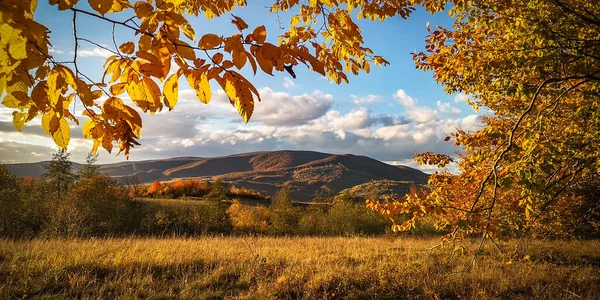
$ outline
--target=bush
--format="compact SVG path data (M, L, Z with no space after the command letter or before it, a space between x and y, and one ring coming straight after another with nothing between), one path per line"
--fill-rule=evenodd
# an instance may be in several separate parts
M294 207L292 204L292 200L290 196L290 192L287 188L283 188L273 197L271 208L271 221L267 230L267 233L274 235L294 235L298 233L298 226L301 212L299 208Z
M169 235L188 236L212 234L224 234L231 233L233 229L231 222L227 214L227 204L222 202L212 201L158 200L140 201L136 203L136 219L138 223L138 227L136 233L144 235Z
M0 236L17 237L23 233L24 229L24 225L22 221L23 213L23 204L19 196L20 192L20 187L17 178L11 174L4 166L0 166Z
M327 234L336 235L364 235L383 234L389 225L385 222L382 216L374 212L367 209L364 204L357 204L347 201L341 201L338 199L331 208L328 213L329 227Z
M77 237L119 235L131 232L134 226L132 222L134 214L134 207L128 191L120 186L112 179L102 175L77 181L71 188L66 196L57 202L52 212L46 232L50 235L69 237Z
M253 207L242 204L239 200L234 200L233 204L229 208L227 212L232 223L233 228L235 232L244 233L266 233L270 222L271 214L270 210L263 206L257 206Z

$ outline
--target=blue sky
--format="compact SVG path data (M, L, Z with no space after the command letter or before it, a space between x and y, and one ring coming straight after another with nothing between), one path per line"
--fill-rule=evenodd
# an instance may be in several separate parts
M450 27L453 21L445 14L432 15L418 9L409 19L392 18L383 22L359 21L367 46L390 62L386 68L371 67L371 74L349 75L350 84L334 85L318 74L299 67L295 69L298 78L292 80L287 73L277 73L273 76L262 74L252 75L249 69L244 72L260 91L263 101L256 104L254 115L249 123L245 124L219 88L213 84L213 98L208 106L200 103L184 81L180 79L180 101L173 111L143 116L142 146L134 148L129 160L137 160L178 156L217 156L254 151L292 149L365 155L387 162L414 165L411 158L415 152L431 151L452 154L455 150L450 142L443 142L444 137L456 128L475 129L479 127L477 114L465 103L465 95L449 95L433 80L431 72L424 72L416 69L410 53L424 49L427 21L433 27L439 25ZM40 129L39 120L34 120L20 134L12 127L11 110L0 106L0 162L29 162L49 159L54 148L51 138ZM74 44L72 22L73 14L69 11L60 11L41 0L34 18L51 29L52 54L57 61L72 61ZM268 41L276 43L278 35L282 33L275 15L269 13L266 7L251 2L248 7L234 11L235 15L244 19L251 29L261 24L267 27ZM78 35L113 48L112 25L102 20L79 14L77 20ZM78 62L80 70L98 81L102 75L102 65L108 53L94 45L80 41ZM228 14L208 22L203 16L189 18L196 31L197 39L205 33L232 34L237 30L230 22L232 16ZM73 126L70 148L74 161L82 161L91 148L91 141L82 139L80 127ZM130 40L133 36L131 30L116 26L117 44ZM122 161L126 158L100 151L100 163ZM126 13L106 16L120 21L129 18ZM283 25L288 25L289 15L280 14ZM78 8L90 10L86 1L80 1Z

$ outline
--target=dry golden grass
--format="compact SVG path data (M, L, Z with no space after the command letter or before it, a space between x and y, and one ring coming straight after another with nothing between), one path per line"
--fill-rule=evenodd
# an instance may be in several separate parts
M422 250L436 243L434 239L397 238L298 238L208 237L195 239L117 239L0 241L0 298L170 298L213 299L228 298L251 299L331 299L335 298L366 299L449 299L463 298L486 299L600 299L600 241L530 241L526 244L529 257L507 263L508 259L500 257L492 246L485 247L472 268L463 270L472 258L472 252L466 251L445 264L452 249L444 249L431 252Z

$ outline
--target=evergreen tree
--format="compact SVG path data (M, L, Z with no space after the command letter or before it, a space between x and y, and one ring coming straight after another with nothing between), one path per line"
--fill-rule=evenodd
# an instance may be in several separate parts
M79 176L82 178L92 178L96 177L100 174L99 170L99 166L96 164L98 157L98 155L94 155L90 152L86 158L86 162L83 168L79 172Z
M69 159L70 155L66 150L62 148L56 152L54 152L52 160L46 168L46 173L42 176L49 180L55 188L56 193L58 197L62 197L66 194L71 183L75 180L75 176L72 172L72 163Z

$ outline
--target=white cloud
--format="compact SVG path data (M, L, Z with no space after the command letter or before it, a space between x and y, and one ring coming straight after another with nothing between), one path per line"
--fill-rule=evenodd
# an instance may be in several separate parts
M276 92L268 88L258 89L262 99L261 103L256 103L252 120L261 122L267 125L290 126L300 125L319 118L329 111L333 104L334 100L332 95L323 93L317 90L310 94L292 95L282 92Z
M394 96L395 99L404 107L408 109L416 106L416 102L413 98L408 95L407 95L405 91L401 89L399 89Z
M288 77L284 77L283 86L288 89L295 88L299 87L292 79Z
M355 105L367 104L371 104L376 102L380 100L382 96L369 94L370 95L365 96L361 96L353 95L350 96L353 101Z
M399 138L408 136L410 129L410 125L408 124L400 124L402 125L397 125L382 127L376 130L375 134L376 136L377 137L387 141L393 138Z
M462 93L459 93L454 96L454 102L457 103L462 103L466 102L469 98L470 97Z
M342 116L339 111L331 111L327 112L326 117L329 122L329 125L334 128L345 129L359 129L367 127L371 125L371 120L369 112L365 109L358 109L351 112L347 114Z
M415 107L408 110L408 119L418 123L425 123L429 122L433 120L437 117L437 111L431 109L427 107Z
M440 168L436 165L420 165L412 159L406 159L398 161L383 161L386 163L392 165L401 165L417 169L429 174L433 173L437 171L447 170L453 173L458 173L458 168L457 164L453 162L449 164L444 168Z
M464 130L471 131L475 131L480 129L484 126L479 115L469 115L461 120L459 126Z
M111 56L115 54L105 49L98 47L96 47L92 49L86 49L78 50L77 53L79 57L102 57L106 58Z
M404 90L400 89L392 96L406 109L408 119L415 122L420 123L425 123L429 122L433 120L437 117L437 111L425 106L417 106L417 101L413 98L408 95Z
M457 116L461 114L461 110L455 107L452 107L450 103L446 102L437 101L437 106L440 112L445 113L453 116Z
M48 50L49 53L56 54L64 54L65 52L61 50L51 47Z

